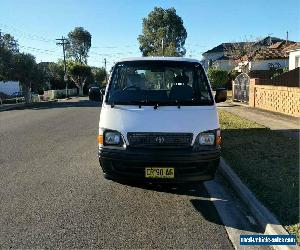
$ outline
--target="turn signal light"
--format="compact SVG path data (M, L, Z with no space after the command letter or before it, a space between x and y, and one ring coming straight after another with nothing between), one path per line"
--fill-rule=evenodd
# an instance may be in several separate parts
M97 138L98 144L104 145L103 144L103 135L98 135Z
M217 130L216 137L216 145L221 145L222 139L221 135L221 131L219 130Z

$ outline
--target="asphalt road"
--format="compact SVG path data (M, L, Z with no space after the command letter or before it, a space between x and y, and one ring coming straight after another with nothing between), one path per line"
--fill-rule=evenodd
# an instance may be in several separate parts
M130 186L106 180L102 177L97 156L97 144L96 140L100 108L97 103L83 100L57 103L29 109L0 112L0 248L161 248L209 249L213 248L232 249L232 245L210 198L202 183L194 189L148 186Z

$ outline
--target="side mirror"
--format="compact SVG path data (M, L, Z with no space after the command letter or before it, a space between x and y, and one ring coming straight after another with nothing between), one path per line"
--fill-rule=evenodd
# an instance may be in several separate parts
M217 90L216 88L215 101L216 103L225 102L227 98L227 89L225 88L218 88Z

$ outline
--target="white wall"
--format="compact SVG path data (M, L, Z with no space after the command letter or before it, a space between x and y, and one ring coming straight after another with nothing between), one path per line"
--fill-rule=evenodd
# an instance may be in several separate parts
M2 92L8 95L10 95L16 92L19 92L20 90L20 85L18 81L0 81L0 92Z
M296 67L300 67L300 50L294 50L296 51L291 51L289 54L289 70L292 70L296 68Z
M214 66L221 70L228 71L228 72L234 68L235 67L233 63L231 62L233 61L227 60L218 60L214 62L213 65Z
M201 55L203 56L201 62L203 67L207 70L209 65L209 60L214 61L219 58L223 56L224 54L224 52L216 52L212 53L205 53Z
M279 69L280 68L288 67L288 63L289 63L288 59L274 59L270 60L261 60L251 61L249 64L249 69L252 70L269 70L270 68L270 63L274 64L276 68L276 63L279 63L280 65Z
M57 98L62 95L65 95L65 90L47 90L49 91L44 91L43 99L46 100L52 100ZM73 96L77 95L77 89L68 89L68 96Z

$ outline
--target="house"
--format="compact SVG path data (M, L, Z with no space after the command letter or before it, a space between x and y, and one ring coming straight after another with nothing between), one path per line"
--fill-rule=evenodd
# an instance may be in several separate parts
M286 48L285 50L289 55L289 70L292 70L298 67L300 67L300 42L298 42Z
M235 47L242 46L247 43L253 44L257 46L258 47L267 47L277 43L285 41L285 40L278 38L269 36L256 42L243 42L227 43L223 43L203 53L202 56L203 58L201 62L202 62L203 67L207 70L210 66L214 66L222 70L230 71L231 70L235 67L235 65L234 61L230 58L229 51L233 49Z
M228 57L227 52L234 46L238 44L242 44L243 42L239 43L223 43L203 53L201 63L205 70L212 66L218 67L219 69L229 71L234 68L234 64L232 60Z
M286 49L295 43L293 42L280 41L282 42L277 42L267 47L261 47L254 52L251 58L244 56L242 60L235 69L241 72L262 71L268 71L271 69L277 69L275 70L287 68L289 64L289 57Z

